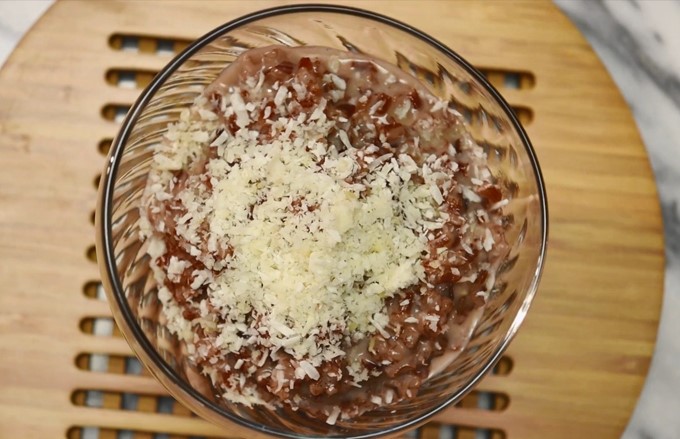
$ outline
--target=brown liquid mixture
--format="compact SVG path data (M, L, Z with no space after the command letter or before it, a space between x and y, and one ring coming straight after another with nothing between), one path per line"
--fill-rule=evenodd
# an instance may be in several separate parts
M506 196L486 166L483 150L472 141L457 113L435 97L414 78L391 65L368 57L321 47L292 48L270 47L248 51L231 64L197 101L186 117L193 150L178 163L151 173L142 213L148 223L144 233L150 242L151 263L162 289L159 294L172 329L189 344L191 359L227 400L249 404L286 405L332 424L417 395L426 379L448 365L465 346L493 285L496 266L507 251L501 210ZM432 188L432 206L436 206L439 225L422 233L423 247L418 269L420 279L384 297L381 313L386 320L370 331L353 333L351 325L304 335L314 338L324 350L332 341L337 352L315 366L289 350L269 345L272 330L266 327L267 316L248 308L238 319L243 347L226 349L221 333L233 323L234 310L213 300L217 287L208 280L225 276L241 253L228 237L212 237L209 215L199 221L200 225L190 239L184 229L196 201L187 196L194 193L201 207L221 183L213 174L217 162L227 162L231 173L239 164L239 157L229 157L229 139L243 136L264 145L283 135L275 129L277 119L304 123L321 116L327 123L322 140L334 156L351 156L354 166L343 182L363 187L356 192L359 203L372 195L366 179L389 163L403 167L410 157L419 170L410 172L404 185L423 185L429 172L440 175L436 188ZM291 199L287 208L294 218L317 214L322 205L300 197ZM170 134L160 150L169 151L184 137ZM251 204L246 221L256 217L263 200ZM203 131L193 131L191 123L205 126ZM315 165L322 169L325 160L322 156Z

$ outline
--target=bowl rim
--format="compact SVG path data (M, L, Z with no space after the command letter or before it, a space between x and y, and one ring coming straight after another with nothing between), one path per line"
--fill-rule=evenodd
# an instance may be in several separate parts
M504 338L482 368L461 388L449 396L432 410L390 428L351 436L331 436L349 439L368 439L397 433L417 427L468 393L486 374L500 358L521 325L536 294L545 263L548 237L548 204L544 181L533 146L514 112L502 96L486 79L482 74L460 55L433 37L407 24L379 13L353 7L328 4L296 4L275 7L252 12L221 25L197 39L168 63L143 91L129 111L112 145L100 190L97 217L102 248L97 251L103 256L102 277L106 279L112 290L109 295L115 297L115 302L123 317L123 324L132 334L135 340L129 343L135 352L141 348L143 356L151 359L150 367L155 375L160 373L178 387L179 392L170 392L183 403L193 407L197 402L215 414L236 424L259 433L291 439L309 438L314 437L271 429L266 426L242 418L215 404L194 389L171 368L152 346L130 310L117 271L112 239L111 213L114 183L124 148L141 112L164 83L181 65L199 50L224 34L241 26L266 18L297 13L321 12L355 16L378 22L409 34L430 45L449 58L471 75L497 102L510 121L525 148L535 177L540 207L541 240L536 270L526 295Z

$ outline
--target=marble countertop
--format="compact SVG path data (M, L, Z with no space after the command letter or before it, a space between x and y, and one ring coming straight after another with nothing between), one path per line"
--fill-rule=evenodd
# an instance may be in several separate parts
M659 190L664 219L667 260L664 301L656 351L644 390L623 439L680 439L680 122L680 27L680 0L555 0L556 4L566 13L583 33L603 61L631 107L649 154ZM0 0L0 66L23 35L53 0Z
M663 213L667 261L663 310L655 354L645 387L623 439L680 439L680 167L680 56L680 1L644 0L556 0L557 4L581 30L604 63L630 106L648 151L656 179Z

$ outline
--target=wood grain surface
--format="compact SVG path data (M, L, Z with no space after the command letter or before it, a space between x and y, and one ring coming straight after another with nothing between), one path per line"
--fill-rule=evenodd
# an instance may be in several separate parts
M639 395L653 351L662 295L664 261L661 218L653 179L645 151L628 108L595 54L568 20L550 2L375 2L341 2L382 12L430 33L486 72L524 119L547 181L550 212L550 239L548 260L537 299L498 374L487 377L459 407L448 409L418 433L423 438L436 439L442 426L449 429L449 437L472 438L479 427L490 439L595 438L614 439L620 437ZM157 438L155 432L169 433L171 438L194 436L230 436L169 401L163 389L146 373L136 374L128 345L118 334L94 335L94 327L110 325L108 305L97 298L98 270L93 260L95 185L104 163L107 146L117 129L116 120L135 99L141 88L187 42L239 15L276 4L270 1L252 2L65 1L56 3L26 36L0 73L0 438L53 438L116 437ZM519 82L519 88L504 87L509 72Z

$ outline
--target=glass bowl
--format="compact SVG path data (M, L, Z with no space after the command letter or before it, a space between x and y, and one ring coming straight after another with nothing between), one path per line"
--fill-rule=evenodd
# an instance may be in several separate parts
M103 282L116 323L141 361L177 400L197 414L224 428L226 433L246 436L369 438L395 434L416 427L465 395L495 364L519 328L535 295L545 256L547 233L547 207L544 186L536 157L528 138L510 107L482 75L456 53L429 36L405 24L371 12L339 6L295 5L256 12L223 25L200 38L167 65L141 95L128 114L112 147L100 187L96 219L97 251ZM465 116L473 136L487 151L492 172L504 184L511 195L510 203L504 208L510 227L507 233L510 252L496 274L496 281L483 315L464 351L444 371L427 381L415 398L332 426L289 410L229 404L215 397L211 384L186 361L183 348L166 327L144 243L139 236L139 208L155 144L160 141L169 123L177 120L181 109L189 106L197 95L231 62L246 49L273 44L292 46L319 45L364 53L392 63L421 80L431 91Z

